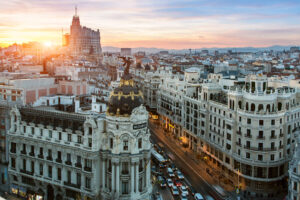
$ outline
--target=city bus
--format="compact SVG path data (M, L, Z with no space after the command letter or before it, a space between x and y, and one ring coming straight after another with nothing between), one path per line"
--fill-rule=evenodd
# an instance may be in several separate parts
M166 162L167 162L164 157L153 149L152 149L151 153L154 164L155 163L161 167L162 168L166 166Z

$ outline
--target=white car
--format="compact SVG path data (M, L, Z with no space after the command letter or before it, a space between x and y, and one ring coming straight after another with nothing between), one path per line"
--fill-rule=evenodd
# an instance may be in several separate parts
M184 178L183 174L178 170L176 173L177 177L179 180L183 180Z
M167 168L167 172L170 178L171 176L171 178L175 177L173 170L171 168Z
M188 196L189 193L186 186L183 185L179 188L182 195Z
M187 195L183 194L181 194L181 200L188 200L188 199Z
M195 200L204 200L203 196L199 193L196 193L194 197L195 197Z
M174 196L180 195L179 194L179 192L177 187L173 185L171 189L173 197Z
M167 183L168 187L172 187L174 185L172 180L171 179L167 179Z

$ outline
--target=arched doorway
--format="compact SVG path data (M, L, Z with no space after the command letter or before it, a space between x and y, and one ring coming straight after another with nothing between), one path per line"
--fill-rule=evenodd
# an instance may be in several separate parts
M52 186L50 185L48 185L47 188L47 200L54 200L54 190Z

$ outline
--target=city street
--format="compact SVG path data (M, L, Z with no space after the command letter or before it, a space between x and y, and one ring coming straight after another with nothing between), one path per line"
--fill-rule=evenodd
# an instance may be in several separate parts
M149 126L152 135L152 139L154 143L160 142L164 144L164 150L172 153L175 158L174 162L178 168L182 171L188 181L188 185L192 185L195 190L205 196L208 195L212 196L215 199L235 199L234 196L231 196L231 193L227 192L222 195L217 192L212 186L214 185L218 185L218 177L214 177L214 175L210 176L205 170L208 166L202 161L199 165L199 161L193 158L191 154L184 151L188 151L180 147L173 138L163 132L161 127L157 124L151 123L150 120Z

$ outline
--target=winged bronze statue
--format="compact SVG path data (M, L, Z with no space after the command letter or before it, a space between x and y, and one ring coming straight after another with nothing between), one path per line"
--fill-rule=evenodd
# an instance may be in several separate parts
M124 63L123 64L124 68L126 66L125 70L124 71L124 75L127 74L129 74L129 69L132 62L133 62L130 57L126 57L122 56L120 57L118 57L122 59Z

